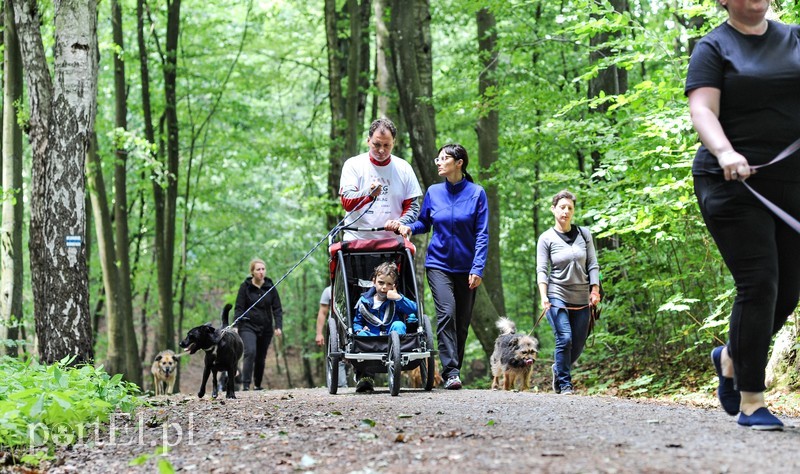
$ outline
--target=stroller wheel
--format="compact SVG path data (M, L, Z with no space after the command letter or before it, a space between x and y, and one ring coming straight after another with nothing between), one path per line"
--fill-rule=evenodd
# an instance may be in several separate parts
M388 373L390 393L393 396L398 396L400 389L400 376L402 369L401 362L400 338L397 332L393 331L390 333L389 350Z
M327 345L326 368L326 380L328 389L330 394L336 394L338 390L339 376L339 357L331 354L339 351L339 336L334 318L329 318L328 323L328 336Z

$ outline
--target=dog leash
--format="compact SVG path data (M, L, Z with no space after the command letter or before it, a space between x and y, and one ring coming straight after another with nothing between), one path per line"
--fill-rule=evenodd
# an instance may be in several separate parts
M347 217L347 215L342 219L294 265L271 287L263 294L248 308L224 329L229 330L237 323L268 294L274 289L287 277L321 245L325 241L332 235L334 235L342 226ZM371 208L376 201L374 198L360 215L352 222L347 226L351 226L363 217Z
M800 234L800 222L795 218L764 197L756 191L743 179L738 180L760 201L770 210L794 230ZM756 169L763 168L779 162L783 160L800 149L800 139L797 139L778 155L773 159L767 163L761 165L751 166L751 170Z
M538 327L541 321L545 316L548 309L544 307L542 311L537 319L533 328L529 333L529 335L532 335L533 331ZM551 308L571 310L581 310L591 306L591 303L583 306L577 307L568 307L570 306L564 307L550 305Z

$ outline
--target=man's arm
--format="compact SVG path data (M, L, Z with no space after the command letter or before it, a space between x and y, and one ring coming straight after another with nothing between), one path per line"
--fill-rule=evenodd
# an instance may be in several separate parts
M316 344L323 347L324 343L323 329L326 322L329 311L329 305L324 304L320 304L318 313L317 317L316 332Z

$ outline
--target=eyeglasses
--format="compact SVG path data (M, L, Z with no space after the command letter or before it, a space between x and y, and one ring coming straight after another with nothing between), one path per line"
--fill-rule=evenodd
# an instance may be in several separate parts
M453 158L452 156L446 155L443 157L437 157L433 159L433 161L436 165L437 164L441 162L444 162L449 159Z

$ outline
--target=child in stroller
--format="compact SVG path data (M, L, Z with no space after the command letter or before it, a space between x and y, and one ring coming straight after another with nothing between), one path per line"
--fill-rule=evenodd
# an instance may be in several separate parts
M396 283L398 276L397 266L391 262L384 262L374 269L372 277L373 287L361 296L358 301L353 322L353 330L357 336L371 336L386 335L393 331L401 335L406 335L406 323L416 323L417 304L413 301L397 292ZM357 374L358 381L356 389L357 392L365 392L372 391L374 382L370 373L365 372Z
M396 284L398 273L396 265L390 262L384 262L375 268L372 279L373 287L361 296L356 307L356 312L353 322L353 327L355 334L360 336L373 335L385 335L392 331L396 331L400 335L406 334L406 325L402 316L406 316L409 323L416 323L417 304L396 291Z

